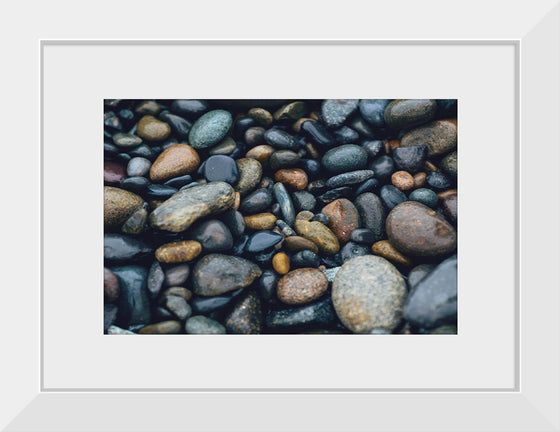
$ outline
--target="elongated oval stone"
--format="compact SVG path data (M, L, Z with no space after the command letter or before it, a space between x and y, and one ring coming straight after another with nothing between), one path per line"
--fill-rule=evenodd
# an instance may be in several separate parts
M232 207L235 200L235 191L228 183L222 182L215 182L205 185L197 186L177 192L153 211L150 216L150 226L163 230L174 232L180 232L185 230L191 226L193 222L202 217L219 213Z
M323 254L329 255L333 255L340 250L340 245L336 236L330 229L320 222L316 221L308 221L313 217L313 213L306 211L298 213L295 223L295 229L298 234L313 242Z
M210 147L219 143L226 135L232 124L233 119L230 113L224 110L213 110L201 116L194 124L189 133L189 144L196 149L201 149Z
M328 287L328 280L324 273L317 269L313 268L301 268L290 272L280 279L277 286L277 293L279 300L284 303L294 305L307 303L317 299L322 296Z
M117 227L121 225L137 210L143 205L143 199L139 196L131 192L122 189L109 186L104 186L104 226L107 228Z

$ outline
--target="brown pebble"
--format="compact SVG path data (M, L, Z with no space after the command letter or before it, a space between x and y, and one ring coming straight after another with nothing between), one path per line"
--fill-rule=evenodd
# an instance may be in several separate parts
M176 177L193 173L198 167L200 163L200 158L196 150L189 145L185 144L175 144L164 150L157 158L154 162L150 170L150 177L153 181L160 182Z
M262 127L251 127L246 130L244 136L244 140L247 145L251 147L257 146L263 144L264 138L265 129Z
M181 323L178 321L164 321L146 326L139 330L139 334L178 334L181 330Z
M176 286L174 286L167 289L163 292L161 296L162 300L169 295L173 295L181 297L185 300L188 301L192 298L192 293L189 289L182 287Z
M443 200L447 198L448 196L453 195L457 195L458 192L457 189L449 189L451 190L442 191L436 194L439 200Z
M255 147L254 147L247 152L246 155L247 158L255 159L263 165L267 165L271 156L274 151L274 147L267 145L260 145Z
M275 177L276 182L281 182L287 187L292 190L296 190L300 191L305 189L308 183L308 178L306 173L302 169L296 168L291 168L287 169L281 169L276 172Z
M301 131L301 125L306 121L316 121L308 117L303 117L301 118L300 118L293 123L292 127L295 132L298 133Z
M441 201L441 207L443 210L445 215L453 224L457 224L457 194L452 194L445 196Z
M388 240L382 240L373 244L371 249L373 254L380 256L394 263L399 265L408 266L412 265L412 261L397 250L394 247Z
M388 142L389 147L391 154L392 154L395 149L399 147L400 147L400 140L391 140L389 141Z
M326 291L328 287L328 280L325 274L320 270L312 268L301 268L290 272L280 279L277 285L277 295L279 300L284 303L294 305L304 304L312 301L322 296Z
M414 188L414 179L412 175L406 171L398 171L393 173L391 177L391 181L393 185L402 191L407 191Z
M146 115L142 117L138 123L136 133L137 135L146 140L156 142L162 141L168 138L171 132L171 128L168 124L164 122L159 120L151 115Z
M342 242L349 242L351 233L356 229L360 227L360 220L358 212L356 208L352 202L345 198L339 198L326 205L321 211L321 212L329 217L329 227L341 243Z
M433 163L429 161L425 161L424 166L425 169L429 171L434 171L438 172L440 171Z
M313 143L307 143L305 147L306 150L309 156L313 159L317 160L321 158L321 154Z
M107 228L119 227L143 205L143 200L140 196L128 191L119 188L108 186L104 186L104 226Z
M157 249L155 253L156 258L159 262L166 263L178 263L191 261L197 257L202 251L202 247L199 242L191 240L181 241L164 244Z
M280 253L275 254L272 260L272 264L275 271L278 273L283 275L288 273L290 269L290 263L289 258L287 254L283 252L278 252Z
M247 228L255 230L270 230L274 228L277 219L275 215L271 213L260 213L255 215L245 216L244 218Z
M235 192L234 198L234 202L232 207L234 211L235 210L239 210L238 209L240 205L241 196L239 192Z
M251 108L248 112L248 117L252 118L260 125L264 127L268 127L273 121L273 117L271 113L266 110L262 108Z
M126 178L126 167L123 165L113 161L104 161L104 184L112 186L118 186L122 180Z
M426 173L422 172L418 172L420 173L416 173L413 178L414 182L414 188L420 188L424 186L425 185L426 177Z
M159 200L150 200L149 203L150 209L154 210L160 206L165 201Z
M318 248L316 244L309 240L303 237L299 236L290 236L285 238L283 244L286 249L290 251L295 252L305 250L309 250L318 255Z
M320 113L316 111L310 113L310 118L316 121L318 121L320 116Z
M115 274L108 268L104 268L104 298L105 302L110 303L114 302L118 299L119 293L119 283L117 278Z
M302 211L298 213L294 226L295 230L298 234L315 243L321 252L326 255L335 255L340 249L340 244L338 239L334 233L325 225L318 221L310 221L313 216L313 213L309 211Z
M137 114L144 115L148 114L156 116L161 111L161 107L160 106L156 101L151 100L147 100L141 102L136 106L135 111Z

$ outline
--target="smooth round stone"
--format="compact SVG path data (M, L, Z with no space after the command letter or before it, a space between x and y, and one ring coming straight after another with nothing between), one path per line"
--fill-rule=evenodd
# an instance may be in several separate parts
M410 291L423 279L436 267L431 264L420 264L411 269L408 275L407 282Z
M293 167L293 166L297 165L300 160L299 154L291 150L276 150L271 156L269 162L270 166L272 170L277 170L283 168Z
M262 127L250 127L245 131L244 138L245 143L249 146L252 147L263 144L264 138L265 129Z
M383 258L371 255L354 258L344 263L336 275L332 287L332 300L336 313L343 324L354 333L367 334L375 330L383 330L392 331L399 323L401 319L401 313L407 294L406 283L402 276L392 264Z
M190 269L189 265L185 264L181 264L169 268L165 270L164 274L165 286L180 286L184 284L187 280L190 273Z
M221 215L220 218L226 225L231 233L234 237L238 237L243 234L246 228L246 224L243 215L239 211L233 210L228 210Z
M394 171L394 162L392 158L387 155L383 155L373 160L369 165L369 169L373 170L375 178L382 182L386 181L390 178Z
M263 320L263 312L260 298L254 291L250 291L234 305L233 309L226 318L224 322L227 333L234 334L259 334L262 332Z
M140 334L177 334L181 332L182 327L180 321L163 321L158 323L149 325L144 327L137 332Z
M407 201L406 195L399 189L392 185L386 185L381 188L380 192L380 196L383 202L389 210L393 209L397 205Z
M117 301L119 294L119 288L118 279L110 269L104 267L104 301L107 303L112 303Z
M244 220L247 228L254 230L270 230L274 228L276 224L277 218L274 214L270 213L261 213L257 214L244 217Z
M138 176L144 176L148 173L150 169L152 164L148 159L140 157L133 157L129 162L127 166L127 174L129 177Z
M126 168L121 164L115 161L104 161L104 170L103 174L104 178L104 184L112 186L118 186L121 181L126 178Z
M349 144L335 147L326 152L321 161L321 163L329 173L336 174L351 171L359 170L365 167L367 163L367 153L363 148L357 145Z
M429 207L433 208L437 205L438 201L437 194L433 190L425 188L419 188L410 193L409 198L410 201L415 201L425 205Z
M290 269L290 262L289 258L287 254L283 252L280 252L275 254L272 260L272 264L275 271L278 273L283 275L288 273Z
M435 100L425 99L399 99L391 102L386 108L384 114L385 123L393 129L400 129L412 127L429 121L434 118L437 108L437 104Z
M373 193L370 192L359 195L354 201L354 203L358 212L363 227L372 230L374 234L374 241L381 240L385 234L385 228L386 212L384 208L382 200L376 195Z
M113 233L108 233L104 235L104 260L108 262L117 263L123 263L141 261L148 257L153 253L153 249L151 245L145 241L137 238L126 235Z
M264 139L268 144L276 149L299 150L300 146L297 140L291 135L285 131L281 129L277 128L271 128L266 131L264 135Z
M383 150L384 146L383 141L379 140L366 140L361 145L367 153L368 158L373 159L379 155Z
M236 161L239 174L238 184L235 188L241 195L243 195L255 189L260 182L262 177L262 166L260 162L251 158L243 158Z
M308 250L316 254L318 253L318 249L316 244L309 240L303 237L297 236L289 236L284 239L283 246L286 250L293 252L303 251L304 250Z
M175 100L171 103L170 107L171 111L177 114L184 116L188 118L193 118L197 117L201 115L209 109L209 105L207 101L203 100L196 100L193 99L189 100Z
M350 240L357 243L364 244L368 244L370 245L374 243L376 239L376 234L372 229L366 228L358 228L353 230L350 236Z
M233 121L231 114L227 111L223 110L214 110L209 112L208 112L197 119L189 133L189 144L196 149L201 149L211 147L219 143L225 137L231 126Z
M249 158L254 159L261 163L262 166L268 164L271 156L274 152L274 147L267 145L259 145L251 149L246 153L246 157Z
M180 116L171 113L167 111L163 111L159 116L159 119L169 124L174 135L181 139L186 139L192 126L191 122Z
M282 240L283 236L275 232L266 230L261 230L251 235L245 247L245 251L249 253L258 253L270 249Z
M364 182L374 176L374 171L370 170L359 170L336 175L330 178L326 182L326 188L336 188L344 186L348 186Z
M176 177L191 174L196 171L200 163L200 158L196 150L186 144L174 144L163 151L154 162L150 170L150 178L154 181L162 182Z
M205 252L210 252L229 251L233 246L233 236L225 224L221 221L213 219L202 222L191 228L190 233L192 239L200 243Z
M161 266L158 261L154 261L148 273L147 284L147 288L150 295L150 298L154 299L159 295L165 279L165 275Z
M151 147L145 144L143 144L139 146L128 152L130 156L135 157L144 157L150 160L154 160L156 158L157 154Z
M297 212L304 210L313 211L316 205L316 200L313 194L306 191L297 191L292 194L292 200Z
M275 183L273 187L273 193L276 200L280 207L283 219L289 226L293 226L295 219L295 210L291 199L283 183Z
M164 244L157 249L155 253L155 257L159 262L168 263L179 263L192 261L201 253L202 247L200 243L196 241L189 240L185 241L181 241Z
M320 123L315 121L311 121L307 120L309 121L304 121L301 125L301 130L313 141L321 146L326 147L331 147L336 144L336 140L334 136L327 128L327 127Z
M118 314L116 322L117 326L126 329L136 325L148 325L151 321L151 306L148 296L146 284L147 280L147 271L144 267L136 266L123 266L121 267L113 267L111 270L117 278L119 283L120 291L118 302Z
M315 243L321 253L325 255L334 255L339 251L340 247L339 241L333 232L328 227L321 223L316 221L309 221L313 216L312 212L303 211L298 214L295 223L295 229L298 234Z
M122 180L119 186L121 188L131 192L138 193L143 192L150 183L150 181L144 177L129 177L123 180Z
M296 120L300 118L305 116L307 112L307 106L304 102L300 101L296 101L283 106L276 111L273 116L276 121L287 120Z
M158 142L163 141L168 138L171 132L171 127L166 123L159 120L151 115L144 115L140 120L137 125L136 134L140 137L148 141L154 142Z
M232 207L235 200L235 191L229 184L222 182L216 182L205 185L194 186L176 193L169 199L156 208L150 215L150 224L154 227L162 230L174 232L180 232L185 230L197 220L202 217L218 214Z
M360 113L363 119L367 122L373 126L377 128L381 128L385 126L384 113L386 108L392 100L388 99L375 99L371 100L367 99L362 99L359 103L359 107Z
M172 312L175 317L182 321L186 320L186 319L192 315L192 308L185 299L179 296L173 295L167 295L163 300L163 305L168 311Z
M248 116L254 120L260 125L264 127L267 127L275 120L270 112L263 108L251 108L247 113Z
M139 196L131 192L122 189L109 186L104 186L104 228L112 228L121 226L133 213L142 207L143 203L143 199Z
M403 170L408 172L414 174L422 170L428 154L428 148L423 145L418 145L419 146L401 147L395 148L392 155L395 165L398 170Z
M317 268L320 264L320 260L317 254L309 250L302 250L293 255L291 261L292 265L296 268L307 267Z
M112 136L114 144L119 147L127 149L137 147L142 143L142 139L139 137L133 134L118 133Z
M437 120L425 125L414 129L405 134L401 140L401 147L406 147L422 145L427 146L429 157L445 154L457 148L457 128L456 121L452 120Z
M155 200L159 200L163 201L169 198L173 195L178 191L176 188L159 184L151 184L146 187L145 192L145 196L149 199Z
M161 107L156 101L152 100L146 100L138 103L135 108L135 112L142 115L145 114L149 114L156 115L161 111Z
M211 148L208 152L209 155L231 155L237 148L237 144L234 139L230 137L226 137L223 141L216 145Z
M341 198L333 201L324 207L321 212L329 217L329 227L341 243L349 242L351 232L360 227L360 220L358 212L356 208L352 202L344 198Z
M168 180L163 185L168 186L173 187L178 189L182 187L191 183L192 179L191 175L185 175L172 178Z
M189 317L185 323L185 332L188 334L226 334L226 328L218 322L210 318L201 315Z
M164 291L162 294L162 297L166 297L172 295L174 295L182 298L186 301L189 301L192 297L192 293L190 290L183 287L176 286L172 286Z
M357 243L349 242L341 248L340 253L340 259L342 263L344 263L349 260L356 257L360 256L369 255L370 251L368 247Z
M321 118L326 125L330 128L335 128L343 125L346 120L355 112L358 107L359 100L355 99L328 99L323 102L321 108Z
M426 257L435 257L448 255L456 249L457 243L457 236L454 228L444 218L428 207L418 202L410 201L398 205L390 212L387 218L386 227L389 240L394 247L402 253L406 255Z
M242 200L240 204L239 210L244 214L254 214L262 212L267 209L272 203L272 194L266 189L257 189Z
M409 258L400 253L388 240L382 240L373 244L371 248L372 253L376 255L380 256L392 262L392 263L404 266L409 266L413 263Z
M279 277L274 271L270 270L264 270L258 282L258 293L264 300L269 301L273 300L275 297L276 288Z
M223 155L213 155L208 158L201 167L201 173L208 182L224 182L234 185L239 179L239 170L236 161L231 157Z
M426 176L426 184L431 188L437 191L447 190L447 189L451 188L452 184L451 180L443 173L434 171L429 171Z
M441 203L441 207L444 211L444 215L454 224L458 223L457 222L457 194L451 194L442 199Z
M457 151L454 151L443 158L440 163L440 168L447 174L452 177L457 177Z
M104 144L104 160L110 160L114 158L120 151L118 147L110 143L106 142Z
M274 331L304 329L323 328L332 326L336 321L336 316L331 299L327 297L323 300L302 306L287 309L275 310L269 310L265 318L265 324L267 329Z
M414 188L414 178L409 172L405 171L398 171L393 173L391 177L391 181L393 185L397 188L402 191L407 191Z
M277 287L277 297L281 302L292 305L300 305L308 303L321 297L326 291L328 287L328 281L324 273L319 270L312 268L301 268L290 272L279 280Z
M205 256L198 261L193 271L193 285L195 294L205 296L213 296L222 294L248 286L256 279L261 276L262 272L258 266L250 261L239 257L217 254L211 254Z
M318 178L321 174L321 165L319 161L312 159L301 159L297 165L305 171L310 179L314 179Z
M235 139L242 140L246 132L249 128L257 126L256 122L252 118L248 117L237 117L233 124L232 132Z
M374 178L367 180L361 184L355 189L354 194L356 197L364 193L369 192L377 192L380 186L380 184L378 180Z
M405 304L403 313L406 320L414 326L426 329L431 329L446 324L455 324L457 319L457 257L453 256L445 260L426 276L419 281L415 286Z
M305 189L308 183L308 178L306 172L298 168L291 168L289 169L284 169L278 170L275 174L275 181L282 183L287 186L291 190L298 190L300 191Z

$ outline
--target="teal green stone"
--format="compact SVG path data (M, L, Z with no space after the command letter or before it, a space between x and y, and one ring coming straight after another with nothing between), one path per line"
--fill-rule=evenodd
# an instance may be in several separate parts
M438 200L437 195L433 190L425 188L420 188L413 191L409 196L409 200L419 202L429 207L434 208L437 204Z
M189 144L196 149L201 149L211 147L221 142L231 127L233 119L230 113L224 110L213 110L200 117L194 124L189 133Z

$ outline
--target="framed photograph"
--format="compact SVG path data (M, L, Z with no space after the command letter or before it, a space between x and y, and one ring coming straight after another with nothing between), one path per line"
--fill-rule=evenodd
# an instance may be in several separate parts
M26 88L8 88L9 114L19 111L5 138L17 148L6 167L6 184L10 184L3 219L10 251L6 305L2 318L6 329L2 423L6 430L384 430L560 431L560 366L558 183L560 95L560 4L545 1L507 7L516 19L503 21L504 5L459 2L458 8L418 20L419 5L368 7L340 30L327 33L304 18L314 13L311 5L299 5L297 16L286 10L274 11L279 22L300 23L305 30L289 37L275 24L246 35L238 26L225 37L232 5L220 3L222 29L210 32L206 19L197 22L193 15L209 16L211 4L188 10L193 28L181 35L168 31L171 22L137 32L132 22L105 33L94 24L107 21L96 5L81 29L59 19L62 31L55 36L43 22L15 29L20 54L9 70L9 82L25 82ZM415 250L414 233L385 218L382 235L364 221L372 211L359 205L360 193L377 193L390 217L403 205L437 220L441 243ZM456 261L455 298L437 300L447 307L437 316L418 313L412 298L429 284L411 271L421 266L427 277ZM364 310L371 268L390 273L394 296L369 315ZM449 144L413 138L435 127L454 129L455 141ZM243 190L244 165L259 165L260 177ZM275 198L266 206L251 208L250 195L263 190ZM255 283L265 270L274 278L274 297ZM313 252L301 257L285 240L295 235ZM151 282L138 297L129 272ZM324 13L338 22L351 8L336 11L327 1ZM398 155L409 147L417 151L418 168ZM380 20L362 34L355 30L374 14ZM236 231L229 217L243 220L245 240ZM385 177L379 154L396 164ZM321 240L308 233L310 223L321 225ZM382 103L382 126L369 116ZM110 281L116 281L120 295L111 298ZM23 133L32 152L21 148ZM179 214L173 200L186 202ZM127 11L116 4L114 18ZM247 315L258 305L259 318ZM179 168L168 155L183 159ZM358 212L354 226L348 213ZM242 20L258 19L259 11Z

